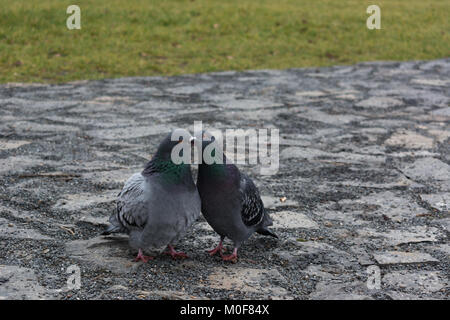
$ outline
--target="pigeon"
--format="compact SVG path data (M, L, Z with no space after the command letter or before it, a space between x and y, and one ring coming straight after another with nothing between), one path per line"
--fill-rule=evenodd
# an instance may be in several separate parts
M258 190L250 177L242 172L233 164L229 164L224 154L222 163L216 163L220 161L214 161L209 164L203 161L199 164L197 186L201 200L201 211L206 220L216 233L220 234L220 241L217 247L208 251L210 255L214 255L219 252L223 260L237 262L237 251L242 244L255 232L261 234L278 238L278 236L267 228L273 224L273 221L265 210ZM233 241L234 245L233 253L226 256L222 255L223 241L226 236ZM203 133L202 148L203 159L205 156L205 148L216 140L211 135L208 142L208 134ZM222 152L216 144L211 154L212 156L218 150Z
M184 162L176 165L171 158L172 148L179 143L184 143L182 138L172 141L172 132L160 144L156 153L146 165L143 171L133 174L126 182L122 190L118 195L116 210L109 219L110 225L101 235L107 235L113 233L127 233L129 237L129 243L132 248L139 251L135 261L147 261L154 258L150 256L145 256L144 252L159 254L167 247L170 255L174 258L179 257L183 258L187 257L185 253L175 251L173 244L182 237L199 216L201 207L200 198L191 174L190 165ZM194 138L189 135L190 143L194 144Z

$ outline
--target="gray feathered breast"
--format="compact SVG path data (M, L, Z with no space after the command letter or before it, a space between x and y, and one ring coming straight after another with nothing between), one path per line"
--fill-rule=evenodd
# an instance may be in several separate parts
M188 184L175 184L162 182L157 175L145 176L141 173L136 173L126 181L122 190L118 195L116 212L111 215L110 220L112 226L104 234L112 232L124 232L129 234L130 247L143 249L149 252L160 251L169 244L173 243L180 239L200 214L200 199L196 188L191 178Z

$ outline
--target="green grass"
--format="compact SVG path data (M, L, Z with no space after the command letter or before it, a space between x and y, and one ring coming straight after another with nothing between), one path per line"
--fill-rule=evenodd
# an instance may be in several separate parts
M213 71L320 66L355 63L360 61L430 59L450 56L450 0L384 0L380 1L346 0L312 0L308 1L290 0L172 0L163 1L139 0L38 0L0 0L0 82L61 82L82 79L95 79L125 76L170 75ZM72 3L81 7L81 30L67 30L66 25L66 9ZM367 6L375 3L381 7L381 30L366 29Z

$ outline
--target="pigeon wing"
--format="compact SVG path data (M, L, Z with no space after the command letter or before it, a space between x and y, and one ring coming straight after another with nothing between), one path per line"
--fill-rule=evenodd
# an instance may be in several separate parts
M259 224L262 220L264 216L264 206L259 194L258 190L251 179L246 175L241 173L240 186L241 204L242 202L241 214L242 220L246 226L250 227Z
M145 179L141 173L136 173L128 179L119 195L118 194L117 205L116 218L120 225L127 230L135 228L142 229L144 228L147 220L148 214L146 199L144 191Z

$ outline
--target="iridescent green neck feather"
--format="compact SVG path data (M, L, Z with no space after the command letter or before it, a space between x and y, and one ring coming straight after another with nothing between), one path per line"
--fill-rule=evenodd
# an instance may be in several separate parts
M180 183L185 179L189 178L190 169L188 165L183 163L179 164L175 164L169 159L165 159L157 157L154 157L146 166L142 173L144 175L157 175L162 178L163 181L170 183Z

